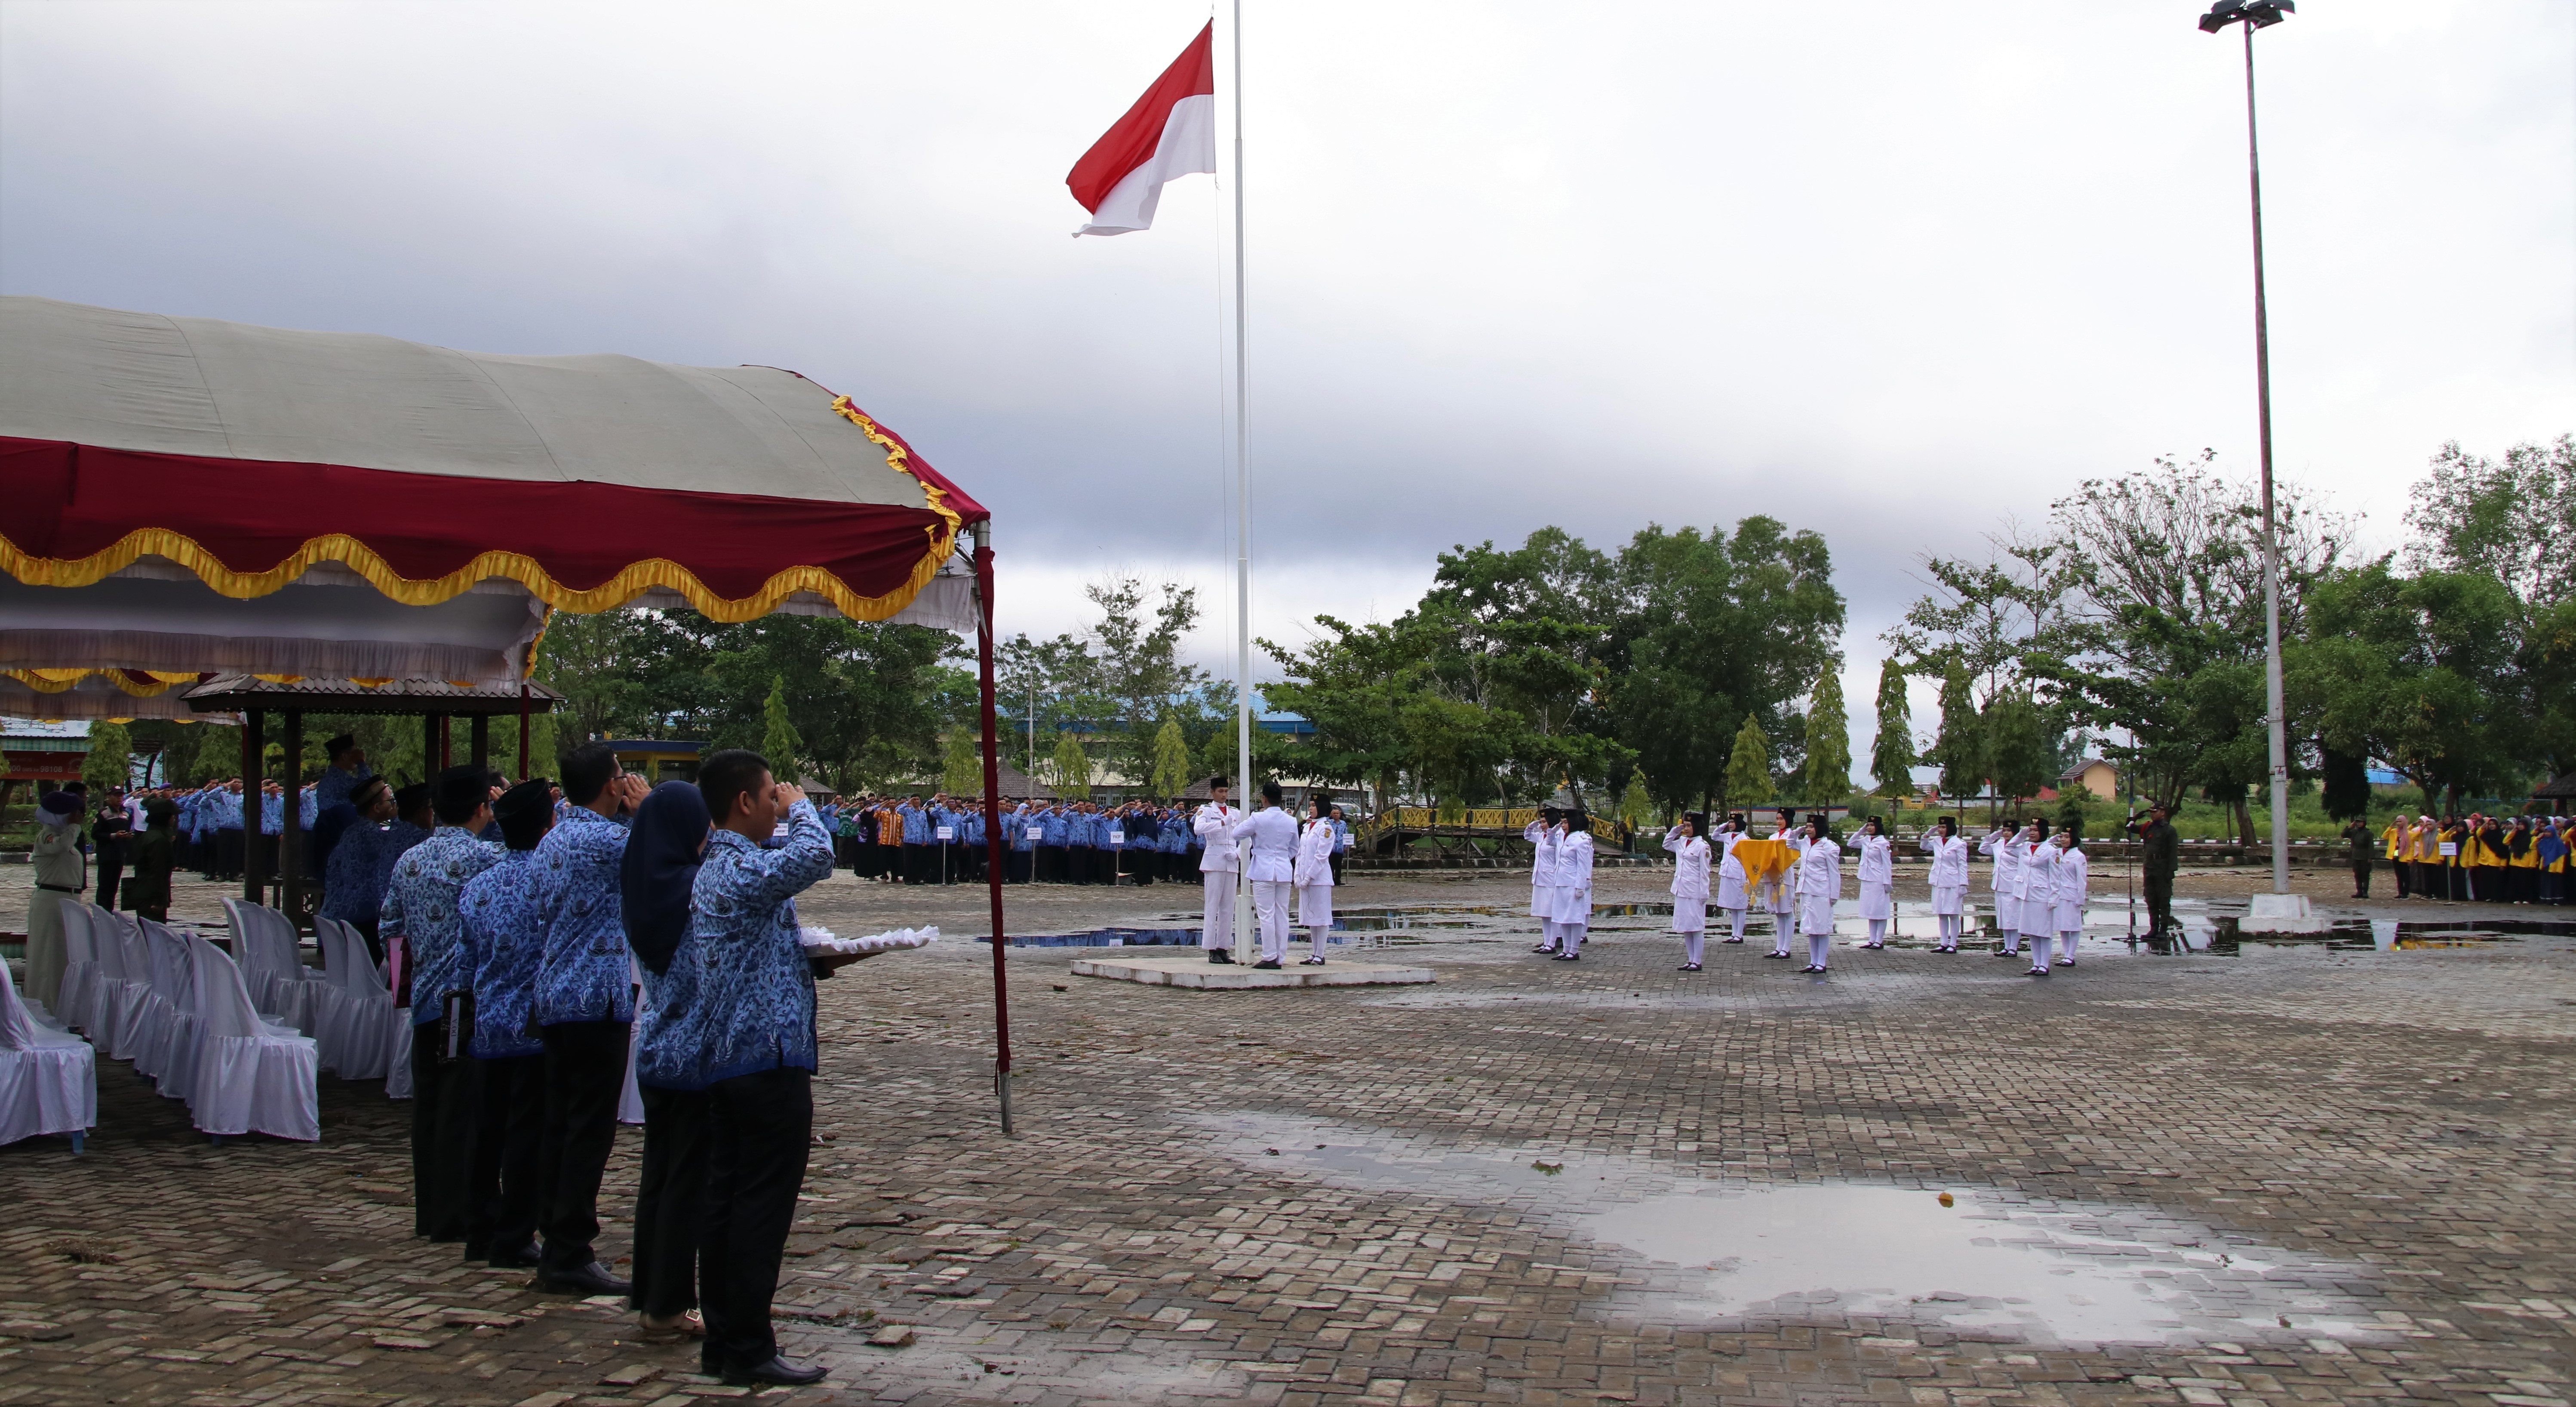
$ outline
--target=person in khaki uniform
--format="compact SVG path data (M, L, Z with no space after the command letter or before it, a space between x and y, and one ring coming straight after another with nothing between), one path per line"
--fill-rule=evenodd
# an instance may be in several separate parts
M61 907L68 900L77 900L87 885L86 858L80 847L84 807L79 796L58 790L41 797L36 815L38 830L33 844L34 888L27 910L28 993L51 1009L58 1006L59 988L68 962Z

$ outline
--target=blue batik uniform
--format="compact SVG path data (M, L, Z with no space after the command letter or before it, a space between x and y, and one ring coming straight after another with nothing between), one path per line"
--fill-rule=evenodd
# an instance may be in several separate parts
M318 807L350 801L360 785L373 777L372 771L363 764L353 773L336 767L327 768L312 786Z
M537 1024L545 1026L578 1022L631 1022L634 1018L632 961L622 925L621 868L629 831L625 824L576 805L535 849L538 910L545 928L545 943L537 984Z
M898 808L901 818L903 843L908 845L929 844L933 837L933 823L928 812L907 802Z
M1013 851L1025 853L1034 851L1037 842L1027 838L1032 812L1030 805L1024 802L1015 808L1005 820L1006 836Z
M545 1047L529 1027L537 977L545 945L539 895L536 852L512 850L464 886L459 901L462 962L470 965L475 1014L470 1052L476 1059L493 1060L543 1055Z
M457 905L464 886L502 859L502 847L480 840L460 827L442 824L425 840L405 851L393 866L380 912L380 929L385 936L401 935L405 940L413 999L413 1024L426 1026L441 1019L444 994L470 989L474 972L466 960Z
M1072 818L1062 812L1051 809L1045 813L1041 822L1042 838L1041 843L1050 847L1062 847L1069 843Z
M383 828L363 824L349 828L331 852L326 865L324 901L319 911L322 915L350 922L376 921L396 861L408 850L429 837L430 832L397 819Z
M774 1068L817 1069L815 998L811 966L801 946L793 896L830 874L830 845L811 804L800 800L790 809L788 839L782 848L767 851L724 828L713 832L693 888L691 941L698 945L702 970L697 998L706 1022L703 1086Z
M274 836L281 835L283 827L283 796L263 792L260 797L260 831L263 835Z

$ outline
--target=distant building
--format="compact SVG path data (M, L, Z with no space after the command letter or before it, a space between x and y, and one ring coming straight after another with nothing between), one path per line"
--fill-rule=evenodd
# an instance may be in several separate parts
M2120 790L2120 778L2117 769L2108 761L2098 758L2086 758L2079 760L2063 772L2058 780L2057 792L2063 793L2081 790L2100 800L2117 800Z
M706 745L703 740L651 739L606 739L606 743L626 771L641 775L654 784L669 780L695 781L701 753Z

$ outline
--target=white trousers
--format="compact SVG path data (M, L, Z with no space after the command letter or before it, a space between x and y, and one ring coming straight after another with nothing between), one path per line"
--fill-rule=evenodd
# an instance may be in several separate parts
M2081 934L2080 930L2072 932L2062 932L2058 935L2059 943L2059 957L2072 962Z
M1579 955L1580 949L1586 936L1588 925L1577 923L1561 923L1558 925L1560 936L1560 950L1567 955Z
M1688 964L1698 967L1703 962L1705 935L1704 930L1692 930L1681 934L1685 941L1685 959Z
M1251 885L1255 919L1260 938L1262 960L1283 961L1289 941L1289 903L1294 887L1290 882L1255 880Z
M1238 874L1234 871L1203 871L1203 921L1201 945L1206 951L1232 947Z
M1820 969L1827 966L1831 939L1830 935L1819 935L1811 934L1807 936L1810 965Z

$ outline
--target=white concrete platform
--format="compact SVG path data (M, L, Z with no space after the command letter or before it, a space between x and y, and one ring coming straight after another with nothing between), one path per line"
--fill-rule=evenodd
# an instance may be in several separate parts
M2290 934L2324 933L2331 930L2331 922L2327 917L2315 914L2306 895L2258 893L2251 896L2247 914L2239 921L2239 932L2251 934L2273 933Z
M1282 969L1266 970L1244 965L1211 964L1196 947L1178 954L1133 957L1077 959L1070 967L1074 975L1201 990L1251 990L1373 985L1427 984L1437 980L1429 968L1333 957L1322 967L1302 966L1294 953Z

